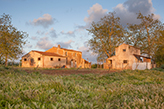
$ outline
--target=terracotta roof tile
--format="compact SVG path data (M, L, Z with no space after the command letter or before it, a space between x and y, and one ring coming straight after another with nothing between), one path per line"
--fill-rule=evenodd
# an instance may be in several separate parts
M141 57L149 59L152 59L150 57L146 56L139 55L135 54L132 54L137 57Z
M82 51L71 50L73 49L71 49L61 48L61 49L69 51L80 52Z
M66 57L55 53L49 52L45 52L37 51L33 50L33 52L36 52L46 56L51 56L62 57Z
M60 48L61 49L68 51L78 52L82 52L80 51L72 50L72 49ZM53 48L57 48L59 47L51 47ZM47 51L48 51L48 50L47 49Z
M85 63L90 63L90 62L84 59Z
M129 46L137 49L141 49L139 48L134 46L124 43L122 44L117 47L115 48L117 48L122 45L129 45Z

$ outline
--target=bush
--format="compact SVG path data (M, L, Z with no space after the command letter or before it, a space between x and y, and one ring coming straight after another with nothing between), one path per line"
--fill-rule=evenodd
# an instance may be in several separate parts
M152 70L160 71L164 71L164 69L160 68L153 68Z
M160 67L160 68L164 69L164 65L163 63Z
M92 63L91 68L97 68L97 64L93 64Z

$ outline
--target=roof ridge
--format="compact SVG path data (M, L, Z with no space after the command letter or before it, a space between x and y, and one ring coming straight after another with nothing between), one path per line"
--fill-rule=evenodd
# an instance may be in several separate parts
M45 52L41 51L31 50L34 52L40 53L40 54L49 56L53 56L66 57L59 54L52 52Z
M81 51L70 49L66 48L62 48L62 46L60 49L66 50L70 51L81 52ZM54 46L52 48L55 47L53 48L59 48ZM50 49L51 49L51 48L50 48Z

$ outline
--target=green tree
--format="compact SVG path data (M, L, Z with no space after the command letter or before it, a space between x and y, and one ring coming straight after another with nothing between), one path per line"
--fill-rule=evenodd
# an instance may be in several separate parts
M86 30L90 33L88 34L92 34L92 38L88 41L88 44L90 48L90 50L97 54L98 54L98 60L101 60L111 56L114 55L115 47L119 46L120 44L124 42L124 34L125 30L124 29L120 23L120 18L114 16L114 13L108 13L107 15L102 18L101 19L100 21L96 22L92 22L92 23L89 29Z
M141 33L140 26L136 24L128 24L127 30L128 28L127 36L128 34L127 38L126 43L134 46L140 48L142 47L142 42L144 38Z
M158 43L157 48L155 52L155 61L158 67L162 65L163 63L164 65L164 30L159 32L161 33L159 40L158 38Z
M3 14L1 19L0 17L0 48L1 46L0 51L1 60L2 59L6 60L5 61L5 65L7 66L8 59L12 60L14 59L18 59L19 55L22 54L22 48L26 41L25 42L25 38L28 36L25 32L17 30L11 23L11 19L10 15L6 14L4 14Z
M137 19L140 19L140 23L138 24L129 24L128 27L129 40L128 43L133 45L134 46L139 47L141 49L141 53L147 54L149 56L154 57L155 53L156 50L158 46L156 45L159 45L158 39L160 38L160 31L163 27L162 23L157 19L154 19L154 14L150 14L146 16L145 16L141 13L139 11Z

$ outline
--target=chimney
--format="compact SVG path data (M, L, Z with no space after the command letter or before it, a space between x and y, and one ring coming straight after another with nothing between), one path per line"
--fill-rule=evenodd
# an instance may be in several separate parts
M58 45L58 48L60 48L60 45Z

